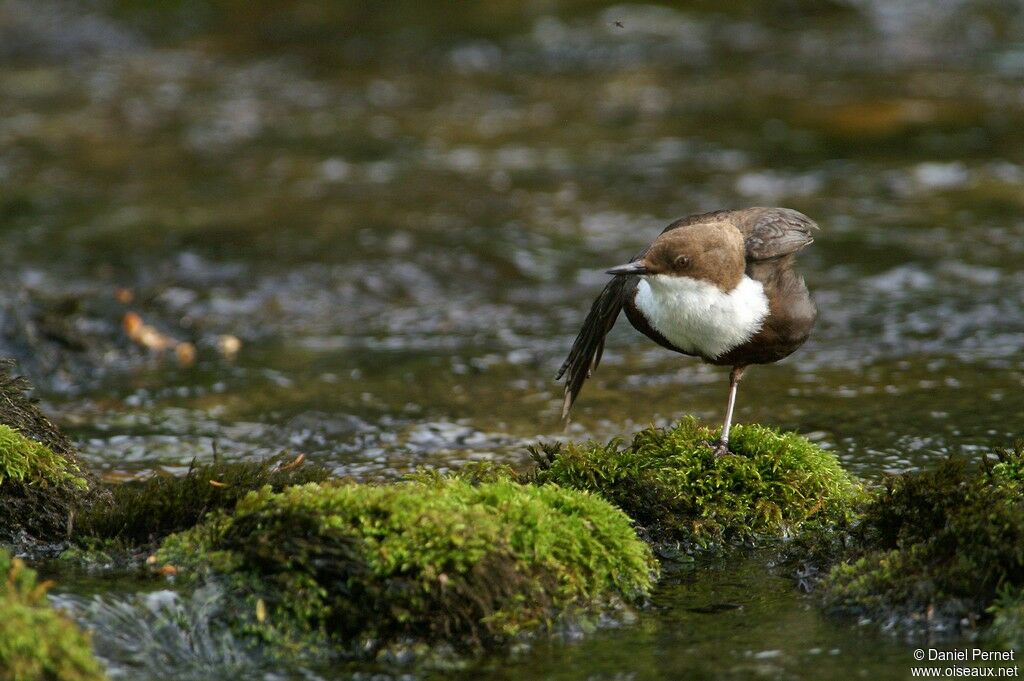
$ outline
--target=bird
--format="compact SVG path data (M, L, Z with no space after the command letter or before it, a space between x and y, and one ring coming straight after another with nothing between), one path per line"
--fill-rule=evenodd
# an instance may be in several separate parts
M794 270L796 254L813 243L818 226L811 218L793 209L777 207L750 207L690 215L670 223L649 245L627 263L606 270L612 277L593 303L555 380L566 378L562 415L567 424L569 414L584 385L600 364L606 338L623 309L633 328L668 350L698 358L711 365L730 367L729 389L721 435L712 445L717 457L729 454L729 438L738 385L748 366L774 363L792 354L810 337L818 312L802 276Z

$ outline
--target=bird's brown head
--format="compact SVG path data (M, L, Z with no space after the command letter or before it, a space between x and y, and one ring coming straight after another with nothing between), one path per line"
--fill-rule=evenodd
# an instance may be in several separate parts
M650 246L642 257L632 262L607 270L612 274L628 274L642 276L663 275L679 277L687 277L712 283L725 291L731 291L741 282L746 264L743 236L735 226L728 222L712 222L683 226L661 234Z

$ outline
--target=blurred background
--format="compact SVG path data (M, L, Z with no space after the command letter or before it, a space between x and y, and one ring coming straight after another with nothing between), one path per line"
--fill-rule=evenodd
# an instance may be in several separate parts
M1024 417L1024 272L1024 7L997 0L864 0L642 4L561 0L489 0L475 3L256 1L4 0L0 16L0 355L15 357L57 419L83 446L88 462L114 478L181 469L195 456L252 457L290 448L359 478L392 477L419 465L448 466L483 457L522 463L525 443L562 435L557 416L561 386L551 380L605 275L677 216L727 207L783 204L819 221L823 234L800 261L822 314L813 340L784 364L752 370L740 393L737 418L799 431L835 450L860 475L875 476L1010 442ZM691 413L718 421L725 402L726 374L659 349L620 320L601 369L584 390L569 437L609 437Z

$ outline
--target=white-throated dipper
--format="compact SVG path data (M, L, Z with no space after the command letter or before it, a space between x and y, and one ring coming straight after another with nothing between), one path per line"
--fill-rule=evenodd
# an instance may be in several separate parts
M773 363L791 354L808 339L816 318L816 309L802 277L792 269L796 253L812 243L817 224L792 208L753 207L693 215L673 222L631 262L607 270L614 276L595 300L556 379L566 378L562 418L567 416L584 383L600 362L605 338L623 308L633 327L660 345L675 352L698 357L710 364L731 367L729 393L721 436L716 446L717 455L726 455L737 387L747 365Z

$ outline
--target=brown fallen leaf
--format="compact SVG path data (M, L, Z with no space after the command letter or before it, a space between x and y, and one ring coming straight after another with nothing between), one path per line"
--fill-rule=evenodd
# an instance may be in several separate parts
M178 341L162 333L154 327L144 323L140 315L134 312L126 312L123 318L122 323L124 329L131 340L149 349L160 351L177 346Z
M134 340L137 334L139 329L143 324L141 316L134 312L128 312L123 315L122 324L123 328L129 337Z
M303 463L305 459L305 455L301 452L294 460L278 468L278 472L283 472L291 470L297 467Z
M185 367L191 366L195 363L196 357L196 348L192 343L186 342L181 342L175 346L175 352L179 365Z

